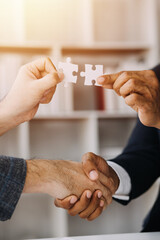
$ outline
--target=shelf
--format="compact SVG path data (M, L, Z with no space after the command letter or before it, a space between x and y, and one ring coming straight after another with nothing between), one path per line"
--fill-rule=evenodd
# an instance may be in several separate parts
M21 44L16 43L14 44L0 42L0 52L5 52L5 53L7 52L12 53L16 52L17 53L29 53L36 54L34 53L49 54L52 50L52 46L49 44L45 44L33 42L32 44L32 42L28 42Z
M64 112L56 113L53 115L48 115L50 114L43 116L45 115L39 115L37 114L33 120L35 119L36 120L83 120L92 118L103 119L121 118L133 118L133 119L137 117L137 114L133 111L129 112L117 111L75 111L71 112Z
M61 50L63 55L71 54L75 54L79 53L84 54L97 54L120 53L136 53L145 52L150 50L152 46L149 45L149 44L142 42L143 43L132 42L128 42L124 43L124 42L107 43L101 42L103 43L99 43L87 45L68 45L61 46Z
M81 44L83 45L56 45L55 48L59 49L62 53L62 55L73 54L81 53L82 54L92 54L99 53L97 54L116 53L133 53L131 52L137 53L141 52L148 51L153 47L146 43L142 42L143 43L131 42L125 42L127 43L121 42L114 42L116 43L110 42L103 42L99 43L96 43L87 45ZM0 42L0 52L30 52L34 53L38 52L43 53L50 53L53 49L53 47L51 43L44 43L44 44L37 42L28 42L17 44L19 43L12 44L8 43Z

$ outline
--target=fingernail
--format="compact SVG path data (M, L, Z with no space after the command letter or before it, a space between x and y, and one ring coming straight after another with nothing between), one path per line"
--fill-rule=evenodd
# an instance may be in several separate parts
M98 175L96 171L94 170L90 172L89 175L91 180L96 180L98 177Z
M98 77L97 80L99 84L103 83L105 79L104 77Z
M104 205L104 201L102 199L100 202L100 207L103 207Z
M92 195L93 194L89 191L88 190L86 195L88 199L90 199Z
M98 192L98 198L101 198L102 197L102 193L100 192Z
M70 203L73 204L77 201L77 199L74 195L70 200Z

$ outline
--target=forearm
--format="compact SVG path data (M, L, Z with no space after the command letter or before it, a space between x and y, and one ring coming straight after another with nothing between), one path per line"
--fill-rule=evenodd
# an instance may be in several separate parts
M21 123L19 118L15 116L13 109L12 108L12 112L10 108L6 103L5 99L0 102L0 136L4 134L4 133L17 126Z
M59 160L47 160L38 159L34 160L28 160L26 161L27 165L27 171L25 183L23 191L23 193L43 193L48 194L55 198L63 198L71 193L66 189L64 183L62 182L65 182L65 176L61 173L65 170L64 169L60 169L61 161Z
M44 193L48 194L54 198L58 198L62 199L72 194L77 195L75 196L80 197L82 193L85 189L91 190L92 192L97 189L101 190L104 195L104 197L108 196L108 192L106 192L106 188L98 181L94 182L88 179L84 172L82 168L82 163L64 160L44 160L38 159L36 160L27 160L27 170L26 179L23 191L25 193Z

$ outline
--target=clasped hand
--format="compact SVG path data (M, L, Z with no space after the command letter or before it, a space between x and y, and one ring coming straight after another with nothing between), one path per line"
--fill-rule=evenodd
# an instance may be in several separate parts
M41 192L50 194L52 197L57 198L55 202L56 206L68 209L68 212L72 215L79 214L81 218L92 220L99 216L101 213L112 200L112 196L118 187L119 181L117 176L113 169L109 167L106 161L102 158L92 153L87 153L82 158L82 163L67 161L27 160L27 172L25 184L23 192ZM49 58L42 58L23 66L22 66L14 83L8 94L6 96L1 102L1 114L0 131L0 135L23 122L31 120L36 113L41 103L45 104L50 102L56 89L57 84L61 82L63 78L63 75L58 73L55 67Z
M83 188L77 190L77 192L80 192L80 195L76 194L77 195L70 195L62 200L58 199L55 200L55 205L62 208L66 209L71 216L79 215L82 218L86 219L90 221L98 217L102 212L112 201L112 196L116 191L119 185L119 179L114 171L107 163L103 158L92 153L85 153L82 158L82 164L83 170L87 176L85 186L85 192ZM80 181L79 177L77 176L75 185L73 189L79 186L78 181ZM88 180L91 179L90 185L88 185ZM85 183L81 182L81 186Z

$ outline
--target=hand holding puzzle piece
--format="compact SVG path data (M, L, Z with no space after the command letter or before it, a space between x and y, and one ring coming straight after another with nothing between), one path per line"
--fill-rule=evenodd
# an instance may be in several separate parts
M78 65L74 64L71 63L71 58L67 58L66 61L66 63L62 62L59 62L58 67L58 68L62 70L64 75L64 87L67 87L68 85L68 83L76 83L77 81L77 76L72 75L75 73L78 73ZM82 72L80 73L81 77L85 77L85 80L84 85L88 85L102 86L97 83L96 82L97 77L103 75L103 65L95 65L95 70L93 69L93 65L87 64L85 64L85 72ZM95 85L94 83L95 81Z

